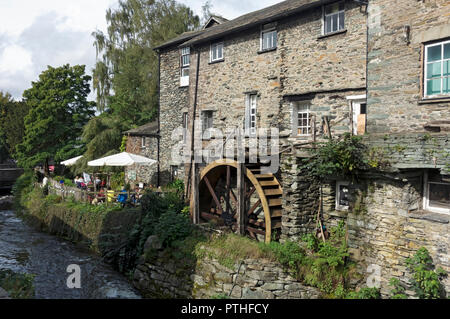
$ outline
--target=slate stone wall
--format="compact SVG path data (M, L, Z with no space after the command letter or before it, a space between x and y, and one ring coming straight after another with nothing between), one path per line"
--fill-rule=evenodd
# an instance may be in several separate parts
M368 82L368 117L367 124L369 133L418 132L424 132L424 124L437 120L448 120L450 116L450 100L436 101L424 101L422 91L424 55L423 45L436 40L444 40L450 38L450 3L445 0L429 0L419 1L399 0L394 2L390 0L371 0L369 7Z

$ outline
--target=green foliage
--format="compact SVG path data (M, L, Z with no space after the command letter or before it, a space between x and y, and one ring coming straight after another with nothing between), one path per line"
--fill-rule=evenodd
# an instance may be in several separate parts
M183 194L185 189L185 186L183 181L179 179L177 179L171 183L166 187L169 189L174 190L180 194Z
M413 288L416 293L418 298L423 299L438 299L447 297L441 281L447 274L442 268L435 270L434 268L433 261L427 249L423 247L421 247L412 258L408 258L406 261L406 265L412 274L412 278L411 283Z
M29 108L27 104L23 102L18 102L14 101L9 93L0 92L0 163L5 160L8 156L15 157L16 146L22 142L24 134L24 117L28 114Z
M164 246L171 246L173 242L184 239L190 235L192 231L191 224L189 218L179 212L169 209L168 211L163 213L160 217L157 224L155 226L155 233L162 242Z
M122 138L121 146L120 147L120 151L121 153L126 152L126 149L128 137L125 134Z
M406 288L402 286L402 285L399 279L395 278L391 278L389 284L392 288L390 294L390 298L393 299L408 299L407 295L405 294Z
M230 297L226 294L216 294L218 295L214 295L210 298L213 299L230 299Z
M337 176L342 177L346 176L351 177L355 177L359 172L369 168L365 155L367 152L367 148L361 141L361 137L357 136L352 136L349 134L344 134L341 139L332 139L326 143L318 146L317 148L311 150L312 154L312 158L304 159L301 169L309 176L322 180L332 176Z
M381 294L379 289L377 288L371 288L365 287L356 292L350 292L345 295L344 294L344 298L349 299L381 299Z
M58 68L50 67L39 76L39 81L32 83L32 87L24 92L25 101L30 109L24 120L25 134L22 143L16 147L19 165L25 168L31 168L40 163L46 165L51 158L58 161L77 156L83 151L83 145L78 138L82 128L94 114L95 103L86 101L91 89L89 83L91 77L85 74L85 66L71 66L67 64Z
M14 196L14 201L17 210L24 206L29 194L31 193L34 188L34 183L37 182L37 178L32 170L26 170L16 181L12 188L12 193Z
M14 272L10 270L0 270L0 287L4 288L12 299L30 299L34 298L34 280L35 276L30 274L19 274Z

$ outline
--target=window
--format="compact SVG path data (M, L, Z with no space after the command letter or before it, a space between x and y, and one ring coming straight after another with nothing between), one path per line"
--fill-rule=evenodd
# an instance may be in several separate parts
M293 136L302 135L309 135L312 133L311 122L310 105L310 101L302 101L293 103L293 108L292 106L293 114L292 118L293 120Z
M210 132L207 131L212 128L213 128L213 111L202 111L201 115L202 117L202 132L204 139L211 139Z
M347 182L342 182L342 181L336 183L336 210L348 210L349 208L349 202L350 198L349 193L350 195L349 188L349 183Z
M216 43L211 45L210 54L210 61L212 62L219 61L223 60L223 42L219 42L221 43Z
M339 31L344 30L345 26L345 2L344 1L335 3L328 5L324 7L324 34L326 34Z
M190 57L190 47L186 47L181 49L181 69L180 86L188 86L189 84L189 77Z
M276 28L274 24L269 24L271 25L267 25L263 26L263 29L261 33L261 51L267 50L274 49L277 47L277 32Z
M366 100L359 100L361 101L354 100L356 101L352 101L353 119L353 134L356 135L364 135L366 129L367 109L367 105Z
M425 88L424 92L426 97L445 95L450 95L450 40L442 42L428 45L425 46Z
M141 143L143 144L141 144L142 148L146 148L146 137L142 137Z
M424 178L425 182L424 189L424 209L435 212L442 213L450 214L450 182L444 180L438 171L432 171L426 173Z
M245 124L245 133L249 135L255 135L256 133L257 121L257 94L248 94L246 100Z
M183 141L185 142L187 141L188 131L188 118L189 120L188 113L186 112L184 113L183 114L183 123L182 123L184 131L183 134Z

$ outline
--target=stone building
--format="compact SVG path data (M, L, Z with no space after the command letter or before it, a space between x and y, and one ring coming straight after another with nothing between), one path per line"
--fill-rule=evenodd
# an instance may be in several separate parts
M142 126L125 132L124 133L127 137L126 152L147 157L151 159L158 160L160 152L160 138L158 125L158 121L154 121ZM140 165L134 165L129 167L125 167L125 175L127 183L134 185L142 183L148 185L158 185L159 165L146 166Z
M195 169L188 163L184 166L174 160L172 153L181 140L190 148L197 144L186 137L190 132L205 131L212 128L226 132L230 129L243 128L250 137L257 128L276 128L280 131L279 152L280 169L272 175L261 174L260 167L246 166L247 177L257 186L247 189L250 198L256 189L261 198L259 202L248 200L247 214L254 215L254 229L261 225L278 234L281 240L297 240L306 233L315 231L317 227L317 213L320 202L325 225L329 227L344 219L347 224L352 257L360 263L361 272L368 277L379 267L382 294L388 295L388 281L393 276L407 282L408 276L404 261L422 246L428 248L436 264L449 272L450 166L450 2L443 0L375 0L365 1L289 0L229 21L222 20L198 31L184 34L157 48L160 59L160 96L161 172L176 169L180 178L184 178L194 201L200 200L200 218L207 218L213 211L223 214L221 201L237 202L237 196L227 188L240 182L228 169L201 163ZM365 174L356 182L334 178L321 185L309 182L298 168L306 156L305 145L344 134L362 135L367 145L389 160L390 165L377 174ZM204 197L208 190L217 191L218 187L226 188L224 196ZM212 202L211 212L202 210L201 202L207 199ZM206 147L216 140L206 133L201 144ZM185 128L188 133L172 134L176 128ZM259 215L254 211L258 203L262 204ZM253 237L268 233L254 230ZM446 279L445 286L450 292L450 279ZM220 184L221 173L227 185ZM200 184L197 196L195 186Z

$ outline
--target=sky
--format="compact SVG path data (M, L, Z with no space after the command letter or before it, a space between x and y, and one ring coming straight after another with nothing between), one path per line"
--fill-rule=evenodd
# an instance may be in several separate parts
M106 31L106 22L105 15L107 9L117 7L118 0L0 0L0 91L8 92L17 100L21 99L23 91L31 87L31 81L37 81L40 73L46 70L48 65L58 67L68 63L71 65L82 64L86 65L86 72L91 75L96 59L96 54L91 33L97 30ZM281 2L281 0L211 0L213 14L219 14L228 19L233 19L241 15ZM201 8L206 0L178 0L178 2L187 5L197 14L201 17L202 12ZM90 99L94 100L94 94L91 92Z

